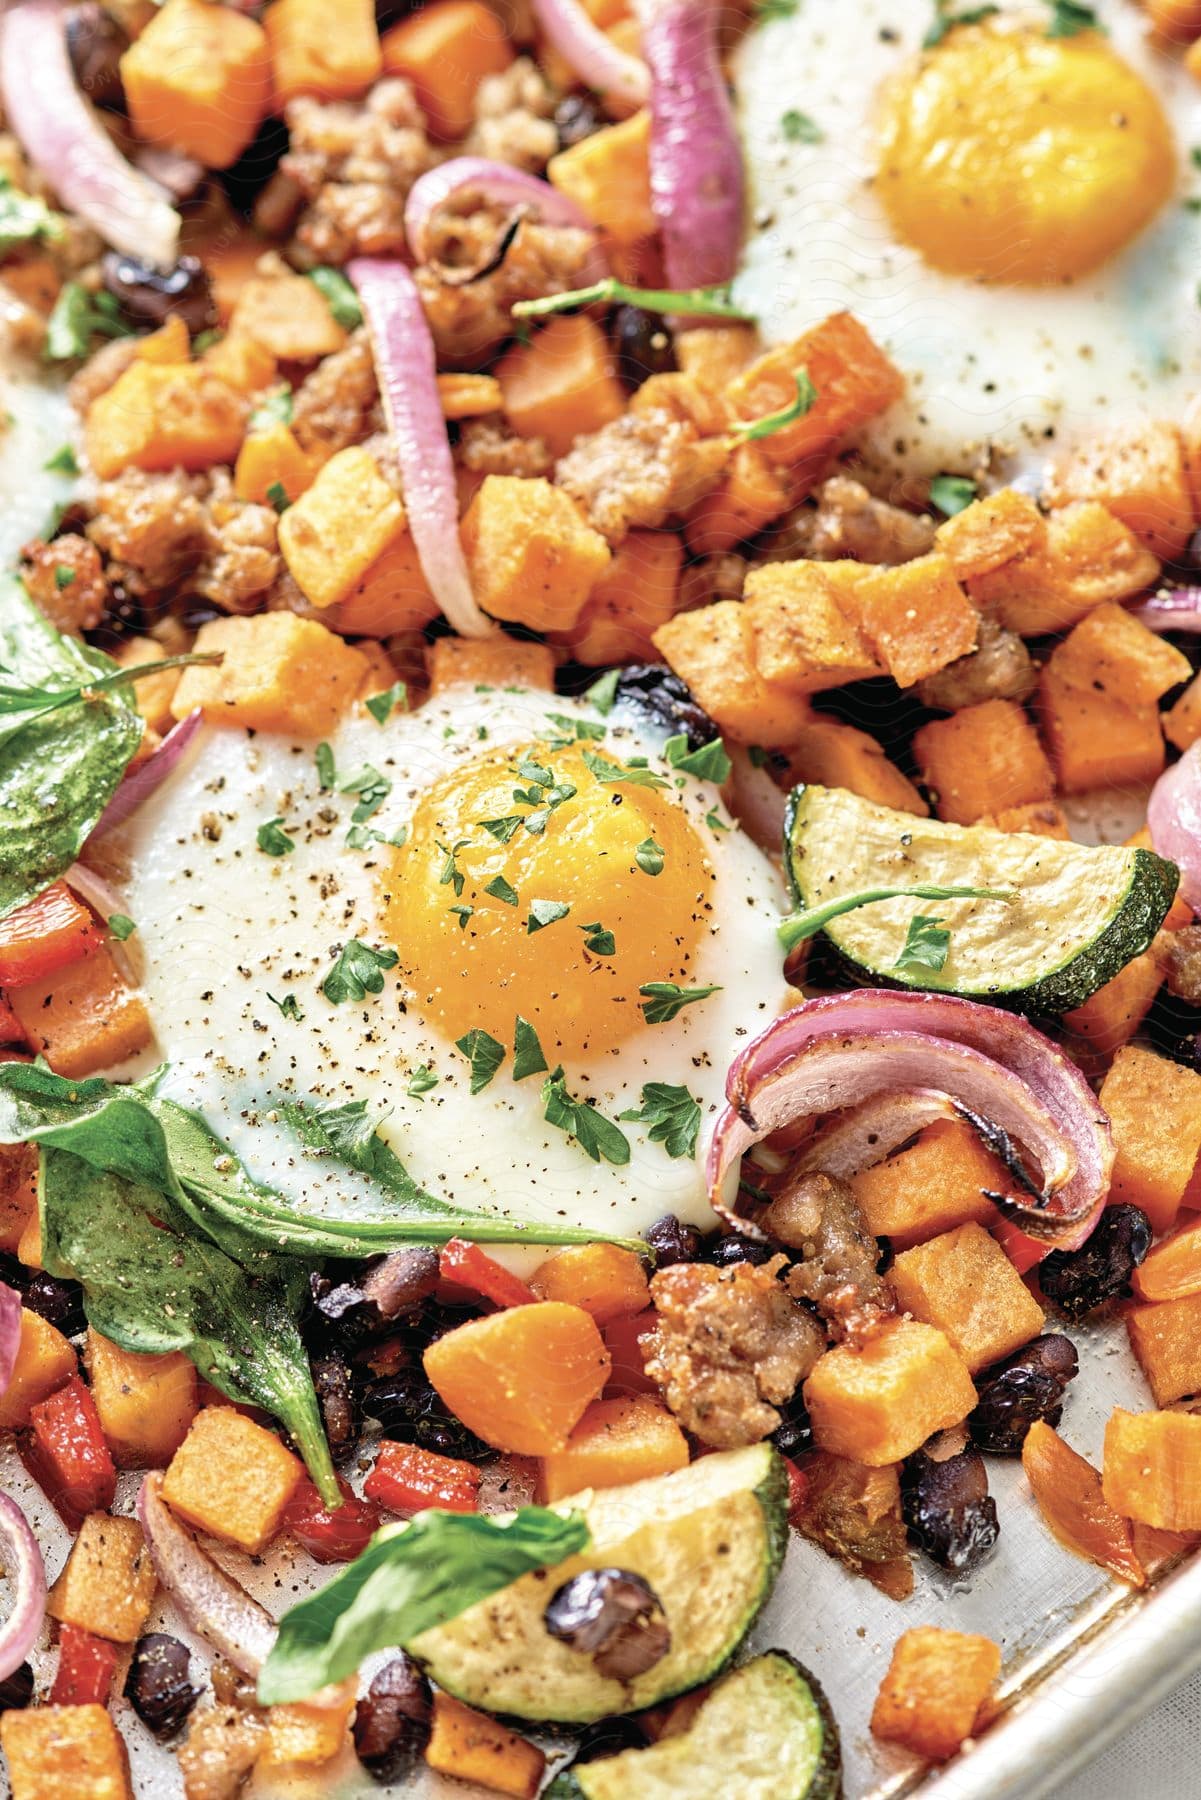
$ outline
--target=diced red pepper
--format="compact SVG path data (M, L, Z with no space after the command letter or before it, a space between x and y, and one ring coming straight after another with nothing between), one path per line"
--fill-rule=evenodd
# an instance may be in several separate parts
M51 1705L107 1704L122 1647L79 1626L63 1623L60 1629L60 1659L49 1699Z
M451 1238L440 1251L439 1272L443 1280L481 1295L500 1308L527 1305L538 1301L534 1291L494 1259L487 1255L479 1246L458 1238Z
M993 1233L1018 1273L1024 1275L1051 1252L1053 1245L1045 1243L1026 1234L1009 1219L1002 1219L992 1226Z
M364 1495L395 1512L413 1513L430 1507L464 1513L476 1511L482 1473L477 1466L467 1461L445 1457L416 1446L384 1440L380 1444L376 1463L364 1484Z
M38 981L88 954L101 941L102 933L94 917L63 882L55 883L31 902L0 919L0 986L15 988Z
M359 1555L382 1522L376 1506L355 1496L348 1483L340 1477L338 1483L344 1504L335 1510L326 1507L313 1483L306 1478L300 1482L284 1514L284 1526L315 1559L323 1563L349 1562Z
M4 994L0 991L0 1045L24 1046L26 1041L24 1032L20 1022Z
M789 1489L788 1517L791 1525L796 1526L803 1508L809 1485L809 1478L792 1459L786 1456L782 1458L785 1465Z
M109 1509L116 1494L116 1471L90 1391L78 1375L71 1377L61 1388L31 1409L32 1461L39 1481L52 1503L68 1523L80 1522L89 1512Z

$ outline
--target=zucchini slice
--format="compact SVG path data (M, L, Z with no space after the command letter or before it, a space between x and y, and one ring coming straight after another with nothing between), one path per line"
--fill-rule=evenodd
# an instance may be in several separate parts
M710 1456L672 1474L609 1490L589 1491L556 1504L582 1512L592 1535L591 1548L556 1567L528 1574L441 1626L423 1632L403 1645L442 1688L473 1706L531 1721L584 1723L653 1705L712 1678L732 1656L774 1585L787 1541L787 1477L783 1462L769 1443ZM548 1601L562 1583L583 1569L617 1567L637 1572L652 1586L663 1607L671 1633L671 1647L658 1663L628 1683L601 1676L590 1657L571 1649L547 1633L543 1616Z
M548 1788L547 1800L690 1800L837 1800L842 1791L839 1734L823 1691L814 1677L786 1653L773 1649L725 1676L705 1699L687 1730L647 1748L630 1750L568 1769Z
M1151 943L1174 898L1179 876L1176 866L1148 850L1118 846L1095 847L981 826L962 827L891 810L842 789L807 784L792 791L785 823L785 856L794 899L805 909L876 887L963 886L1010 892L1013 900L896 898L873 903L830 919L823 929L845 958L876 981L1017 1005L1028 1012L1058 1014L1078 1007ZM937 918L950 936L942 969L910 964L897 968L912 920L919 914Z

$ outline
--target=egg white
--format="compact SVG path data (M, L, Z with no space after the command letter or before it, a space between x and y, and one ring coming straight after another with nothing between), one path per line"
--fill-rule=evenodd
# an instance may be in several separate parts
M171 1065L165 1091L197 1108L264 1182L296 1164L296 1143L271 1117L272 1102L296 1094L326 1106L366 1099L411 1175L436 1196L466 1205L623 1235L637 1234L668 1210L698 1224L712 1223L702 1174L705 1143L723 1099L724 1075L737 1050L788 1002L775 930L785 896L773 864L733 825L713 785L688 778L677 799L697 824L715 872L711 923L689 978L722 991L683 1010L672 1023L643 1027L593 1067L567 1066L569 1091L594 1100L609 1119L640 1104L641 1086L652 1079L686 1086L702 1105L703 1125L697 1159L672 1159L635 1123L622 1124L633 1149L629 1165L595 1164L543 1115L540 1075L513 1082L510 1057L484 1092L471 1096L467 1059L412 1011L403 1010L395 971L379 996L334 1006L319 990L340 945L350 937L384 947L375 880L379 850L353 851L344 843L355 797L320 790L312 742L209 726L181 765L127 826L118 849L128 867L121 907L135 920L158 1056ZM404 825L424 790L446 772L486 750L553 732L548 711L597 718L591 707L530 691L481 693L462 684L381 727L360 708L330 740L339 770L370 762L392 780L392 791L370 824L388 836ZM305 1176L305 1200L316 1212L363 1202L352 1181L315 1166ZM655 755L661 743L614 711L605 748L620 755ZM256 848L257 827L278 814L297 843L294 853L274 859ZM422 1099L406 1093L411 1072L425 1063L439 1081ZM303 1020L286 1019L274 1003L294 994ZM717 832L705 820L713 810L731 829ZM554 954L553 927L545 935L546 954Z
M1157 93L1176 137L1180 164L1178 191L1142 235L1102 267L1062 288L980 284L930 268L915 249L897 242L871 184L877 160L876 98L882 85L916 55L935 14L932 0L805 0L791 17L767 21L749 32L735 61L739 110L752 190L753 221L735 294L758 318L767 342L786 341L840 308L853 311L908 379L907 396L870 428L868 443L888 464L916 474L994 466L1003 476L1037 485L1048 454L1098 429L1147 417L1179 418L1201 383L1201 216L1184 203L1201 192L1201 174L1190 162L1190 148L1201 143L1201 87L1172 56L1148 41L1146 10L1128 0L1098 0L1095 9L1115 49ZM823 135L815 145L788 141L780 121L791 108L806 112ZM1001 12L1046 19L1046 11L1017 0L1001 0Z

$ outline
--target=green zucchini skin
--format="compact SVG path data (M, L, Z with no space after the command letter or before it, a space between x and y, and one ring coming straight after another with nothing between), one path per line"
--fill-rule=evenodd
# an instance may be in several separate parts
M899 933L891 956L869 959L856 950L857 923L870 909L832 919L824 931L846 962L880 986L953 993L1035 1014L1057 1015L1076 1009L1151 945L1175 897L1180 875L1174 864L1143 848L1120 851L1126 870L1125 887L1108 908L1103 923L1088 913L1088 860L1103 853L1086 846L1068 846L1056 840L1038 840L1059 847L1046 853L1079 861L1081 896L1078 940L1057 966L1022 977L998 980L996 969L985 961L970 978L939 980L932 970L897 971L893 965L904 941ZM999 886L1005 878L997 873L1008 849L1017 863L1029 836L998 832L986 826L958 827L894 812L844 791L801 785L790 794L784 819L784 861L793 904L804 907L866 885L846 863L805 878L809 816L814 808L842 807L851 833L857 819L865 833L890 820L898 844L906 831L918 830L963 853L955 878L962 885ZM875 879L901 886L932 879L916 856L906 876L898 877L895 869L877 870ZM992 859L985 880L978 857L986 844ZM942 913L947 904L914 902L916 909ZM1110 868L1116 867L1114 851L1104 851ZM1005 914L998 913L999 931L1006 929ZM1070 932L1077 919L1065 921Z

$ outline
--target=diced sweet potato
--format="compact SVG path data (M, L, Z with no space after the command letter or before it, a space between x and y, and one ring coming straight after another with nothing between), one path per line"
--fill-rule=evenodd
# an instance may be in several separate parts
M732 380L726 394L735 416L747 422L780 411L795 401L797 375L806 370L818 394L813 406L802 417L761 439L759 446L770 461L792 467L803 464L815 479L825 458L844 438L901 398L905 385L899 371L850 312L835 313L793 342L768 350Z
M1100 1474L1041 1419L1032 1425L1023 1443L1022 1464L1042 1516L1054 1536L1070 1550L1136 1586L1144 1585L1144 1572L1135 1553L1129 1523L1115 1512L1103 1495Z
M180 677L180 670L169 669L159 673L152 673L139 678L133 685L134 698L145 723L154 731L164 733L172 727L171 702ZM120 666L130 668L165 660L167 653L159 642L152 638L138 635L124 639L113 654Z
M885 755L881 746L870 734L834 720L813 718L795 737L789 755L789 776L793 783L809 782L830 787L840 787L884 806L925 817L927 809L917 789Z
M15 1252L30 1219L36 1212L37 1152L32 1146L20 1145L0 1145L0 1250L10 1253Z
M897 1256L890 1275L900 1308L941 1329L973 1374L1004 1357L1040 1333L1045 1315L998 1244L979 1223L968 1222Z
M279 545L288 568L307 599L321 609L343 600L405 528L406 518L400 497L383 477L372 455L360 445L339 451L320 470L312 484L279 519Z
M878 1692L871 1719L871 1731L877 1738L901 1744L919 1756L936 1761L947 1760L972 1735L978 1716L1001 1668L1001 1651L988 1637L931 1627L920 1627L906 1631L895 1644L890 1666Z
M878 1331L861 1350L840 1345L823 1353L803 1387L817 1446L873 1467L903 1460L937 1431L961 1422L975 1406L975 1390L965 1363L940 1330L915 1320L899 1319Z
M744 608L754 634L754 659L764 681L804 695L883 672L873 649L846 602L848 590L858 573L858 565L798 561L766 564L751 569L746 577Z
M720 483L691 509L686 522L686 536L690 551L697 556L722 553L753 537L787 510L794 500L794 485L787 473L768 460L757 443L740 443L733 451L727 463Z
M1173 1222L1201 1151L1201 1074L1139 1046L1129 1045L1119 1051L1100 1089L1100 1103L1110 1120L1116 1153L1110 1192L1111 1200L1130 1202L1146 1211L1157 1234L1168 1229Z
M658 1384L645 1372L646 1357L640 1340L653 1331L657 1316L652 1306L635 1315L623 1315L609 1321L601 1330L612 1360L612 1367L606 1389L607 1394L659 1394Z
M1201 1391L1201 1295L1190 1295L1149 1305L1133 1306L1125 1311L1125 1320L1131 1346L1150 1387L1157 1406L1166 1407L1178 1400Z
M437 375L437 386L443 415L449 422L482 416L502 410L503 398L499 383L493 375L451 372Z
M1135 1295L1144 1302L1155 1303L1175 1300L1201 1293L1201 1219L1184 1225L1154 1246L1143 1263L1133 1273L1132 1284Z
M758 330L751 324L732 323L713 326L699 326L681 333L675 347L678 366L685 373L704 383L717 393L725 389L759 351Z
M138 1521L94 1511L84 1519L65 1566L49 1594L47 1608L53 1618L120 1643L133 1643L143 1630L157 1584L155 1571Z
M523 437L543 437L554 457L565 455L577 438L594 432L620 416L625 409L625 392L615 373L607 335L586 313L555 316L527 344L515 343L497 365L496 374L502 391L505 414L514 431ZM441 4L459 5L459 0L440 0Z
M206 0L166 0L121 59L121 79L132 125L138 137L194 157L210 168L228 168L251 142L270 103L272 87L271 58L266 34L257 22L232 8L208 4Z
M916 732L912 746L925 785L932 791L939 818L968 826L998 808L1050 800L1054 786L1053 774L1035 733L1020 704L999 698L968 707L946 718L930 721Z
M680 538L672 531L634 530L614 552L610 566L594 586L576 624L557 638L578 662L593 666L610 666L616 663L657 660L652 634L675 614L683 549Z
M652 635L657 650L691 690L700 705L734 741L771 748L789 746L812 716L807 699L765 679L755 660L755 632L748 608L742 602L720 602L693 612L678 614Z
M312 484L320 464L301 448L289 426L280 420L255 430L246 437L238 454L234 476L235 492L240 499L259 504L273 504L280 495L289 502L297 501Z
M937 547L948 556L961 583L971 581L1000 568L1046 543L1047 524L1032 498L1009 487L975 501L958 513L943 521L935 533Z
M1002 831L1023 833L1061 840L1070 840L1071 834L1063 809L1053 800L1005 808L992 815L986 815L978 822Z
M509 686L553 691L555 662L552 651L545 645L521 641L498 632L494 637L472 640L453 638L436 639L427 649L431 694L438 694L460 682L497 690Z
M642 1261L634 1252L601 1242L568 1247L547 1258L532 1277L531 1286L540 1299L565 1301L582 1307L602 1326L619 1316L639 1313L650 1305L649 1285Z
M213 723L225 723L249 729L321 737L331 731L358 691L367 669L363 656L319 623L282 611L247 617L229 617L205 623L197 637L195 649L225 652L222 665L196 665L185 670L172 706L177 720L199 707Z
M643 110L626 120L594 132L551 158L546 175L553 185L577 203L592 222L620 245L631 245L654 234L658 225L651 206L649 166L649 113Z
M939 551L893 568L862 568L848 591L844 605L860 627L879 660L902 689L934 673L975 649L979 616L961 588L948 558Z
M0 1430L28 1426L31 1409L58 1389L77 1372L77 1357L72 1345L56 1328L30 1309L22 1308L20 1320L20 1336L14 1365L6 1391L0 1397Z
M276 360L268 349L244 332L233 333L226 331L203 351L201 361L228 386L247 395L258 394L273 382L278 374ZM228 298L227 313L231 313L237 296Z
M680 371L667 371L648 377L630 398L630 410L637 413L668 413L679 422L691 423L701 437L713 437L726 433L730 422L728 409L722 395L700 380Z
M333 316L325 296L314 282L303 276L284 272L252 277L242 286L230 322L230 335L244 335L256 341L280 361L310 361L334 352L345 343L346 333ZM277 0L277 4L287 4L289 0Z
M1093 611L1075 627L1053 653L1048 664L1064 682L1107 696L1111 700L1127 706L1154 705L1168 690L1188 679L1192 669L1186 656L1135 618L1126 608L1107 602Z
M354 637L390 637L398 633L419 631L441 611L430 589L408 524L353 584L343 599L330 608L325 617L331 628ZM365 653L371 646L358 645Z
M513 60L514 54L500 19L482 0L435 0L407 16L383 35L381 47L385 73L410 80L433 137L446 141L464 137L473 122L475 97L482 81L488 76L502 72Z
M154 1355L127 1351L89 1328L85 1357L93 1397L109 1447L118 1466L135 1469L165 1467L183 1440L197 1411L197 1383L195 1365L181 1353Z
M1079 1007L1063 1015L1063 1024L1072 1044L1073 1054L1090 1076L1100 1076L1112 1056L1132 1039L1152 1006L1164 978L1163 963L1154 946L1135 958Z
M1183 551L1193 528L1194 516L1180 430L1167 422L1142 423L1089 434L1054 467L1044 487L1044 498L1053 508L1071 501L1092 500L1104 504L1158 559L1173 560Z
M1201 1415L1167 1411L1133 1414L1117 1407L1106 1427L1102 1483L1105 1501L1124 1517L1160 1529L1183 1532L1201 1531Z
M970 1221L988 1225L997 1217L996 1208L983 1191L1005 1192L1010 1182L1005 1170L968 1124L946 1119L928 1126L911 1147L898 1151L885 1160L851 1177L855 1198L868 1230L874 1235L888 1237L898 1251L923 1242Z
M111 388L97 397L88 409L84 429L85 452L95 474L106 481L128 467L159 472L177 467L195 471L234 460L242 440L246 416L246 398L217 378L205 364L156 364L138 360L125 369Z
M1055 666L1054 653L1040 675L1039 706L1043 730L1055 767L1058 785L1062 792L1085 792L1091 789L1143 785L1156 779L1164 767L1165 754L1159 713L1155 705L1128 706L1103 693L1089 690L1063 678Z
M602 536L591 528L571 496L544 479L489 475L472 501L461 523L462 540L478 605L495 618L521 622L538 630L562 630L575 623L592 589L610 566L610 549Z
M40 1217L35 1207L23 1231L16 1250L17 1260L26 1267L38 1269L42 1268Z
M56 1073L68 1077L85 1076L118 1064L147 1047L152 1037L151 1021L141 996L126 986L107 946L101 943L87 956L37 981L11 990L8 996L30 1043Z
M350 1720L355 1708L357 1681L353 1678L339 1684L336 1701L332 1693L324 1697L321 1704L302 1702L274 1705L267 1711L266 1742L256 1766L264 1769L283 1764L322 1765L338 1754L346 1741Z
M6 1756L13 1800L133 1800L125 1743L104 1706L97 1704L10 1709L0 1713L0 1746Z
M1100 603L1125 600L1153 583L1159 572L1158 560L1100 502L1086 501L1058 509L1048 520L1045 541L993 570L968 580L969 595L981 610L991 612L1003 625L1027 637L1066 629Z
M327 100L357 98L378 79L383 65L373 0L274 0L263 17L271 51L276 101L279 109L298 95L310 95Z
M541 1457L537 1498L547 1504L584 1489L614 1487L676 1471L689 1464L688 1445L681 1428L662 1402L647 1395L598 1400L589 1406L562 1449Z
M272 1433L229 1406L214 1406L201 1409L162 1478L162 1497L181 1519L253 1555L261 1551L277 1532L288 1503L304 1472L301 1463Z
M190 361L190 338L186 324L180 314L172 314L160 328L137 340L136 353L137 359L161 364L184 363Z
M599 1397L609 1374L610 1358L594 1319L580 1307L551 1300L533 1305L513 1307L469 1322L439 1337L424 1353L426 1374L451 1411L489 1444L516 1455L543 1455L562 1449L590 1403Z
M432 1731L425 1755L427 1764L438 1773L475 1783L516 1800L534 1800L542 1781L547 1759L539 1748L490 1717L467 1706L440 1691L434 1697Z

